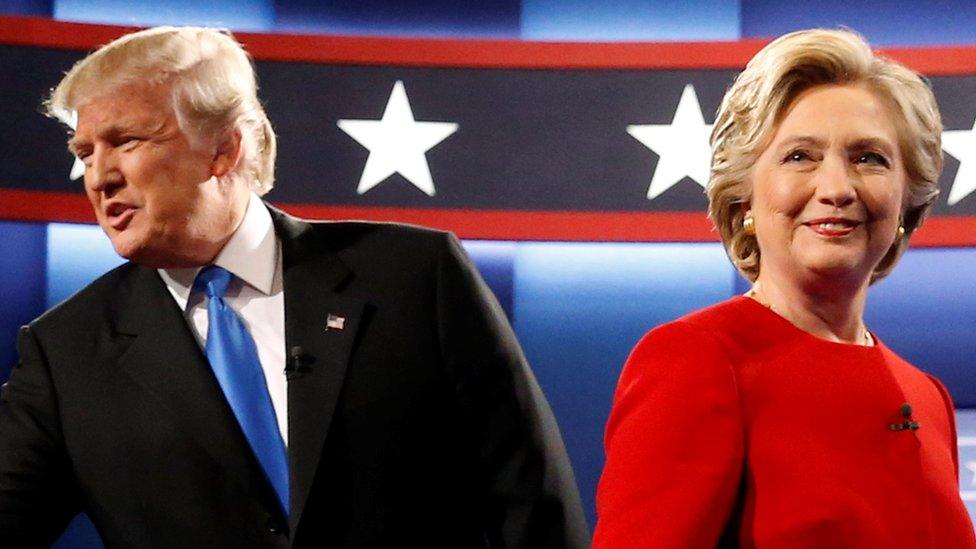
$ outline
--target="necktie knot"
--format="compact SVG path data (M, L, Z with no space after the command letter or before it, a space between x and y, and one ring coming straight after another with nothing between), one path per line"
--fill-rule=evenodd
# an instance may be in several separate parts
M209 298L223 298L230 284L233 275L227 270L215 265L211 265L201 270L197 276L194 286L197 290L204 291Z

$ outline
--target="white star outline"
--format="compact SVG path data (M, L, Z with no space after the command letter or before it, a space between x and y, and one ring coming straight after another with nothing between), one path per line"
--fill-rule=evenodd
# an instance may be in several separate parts
M976 486L976 460L968 460L963 463L963 466L974 475L969 483L970 486Z
M340 119L337 124L340 129L370 151L357 188L357 193L361 195L367 192L398 172L413 185L429 196L434 196L436 191L426 157L426 152L457 131L457 123L415 121L403 82L398 80L394 85L381 120Z
M694 86L687 83L683 90L672 120L671 124L648 124L627 126L628 133L657 154L659 158L646 195L649 200L653 200L687 176L704 188L709 178L711 152L709 142L712 125L705 124L704 119Z
M85 172L85 164L78 157L73 155L74 159L69 175L69 180L74 181L82 177ZM70 120L68 122L69 127L74 131L77 127L77 120L78 116L77 111L72 111Z
M973 452L973 447L976 447L976 436L968 436L958 435L957 440L960 475L959 474L960 493L961 499L965 502L972 502L976 501L976 490L972 489L976 486L976 460L970 459L965 459L972 456ZM962 474L964 470L967 471L973 475L967 483Z
M947 201L948 206L952 206L976 190L976 122L975 120L972 129L960 130L944 130L942 134L942 147L944 151L958 160L959 166L951 186Z

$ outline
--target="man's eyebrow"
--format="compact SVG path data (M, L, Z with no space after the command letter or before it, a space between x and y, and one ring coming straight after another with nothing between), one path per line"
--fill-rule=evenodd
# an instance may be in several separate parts
M139 126L136 122L122 119L106 128L101 129L97 133L102 136L110 138L119 136L133 131ZM87 140L79 139L77 135L73 135L67 142L67 146L70 151L77 156L77 152L80 147L88 144ZM158 128L152 129L151 132L156 133L161 132L163 124L160 124Z
M77 136L73 136L67 140L67 147L70 152L76 156L78 151L79 143Z

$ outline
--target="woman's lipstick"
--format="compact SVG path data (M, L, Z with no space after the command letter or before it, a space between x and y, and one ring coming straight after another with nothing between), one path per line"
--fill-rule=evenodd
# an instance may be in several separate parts
M822 218L809 221L804 224L821 236L833 238L847 236L852 232L861 224L860 222L844 218Z

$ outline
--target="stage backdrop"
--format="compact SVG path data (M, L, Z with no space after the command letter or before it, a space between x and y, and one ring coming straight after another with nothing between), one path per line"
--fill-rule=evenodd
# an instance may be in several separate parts
M592 524L594 491L603 459L601 436L616 379L630 346L650 327L745 290L705 218L703 188L707 172L707 134L722 93L761 42L693 44L569 44L474 41L366 39L246 34L239 35L256 59L263 99L280 138L278 185L267 198L290 212L310 217L400 220L453 230L461 236L509 314L527 354L558 416ZM94 219L80 190L80 167L64 148L65 131L39 113L40 98L84 52L125 32L123 28L0 17L0 78L8 131L0 133L0 145L9 157L0 166L0 227L4 255L0 291L6 310L0 317L0 360L12 364L14 329L118 261L96 228L55 222L89 223ZM873 290L867 320L878 335L905 357L944 379L960 406L976 406L976 384L969 368L976 358L976 289L969 281L976 259L976 137L976 48L892 49L888 54L929 75L944 113L946 157L940 201L900 267ZM976 456L964 456L963 481L969 498ZM964 451L976 441L975 424L962 422Z

